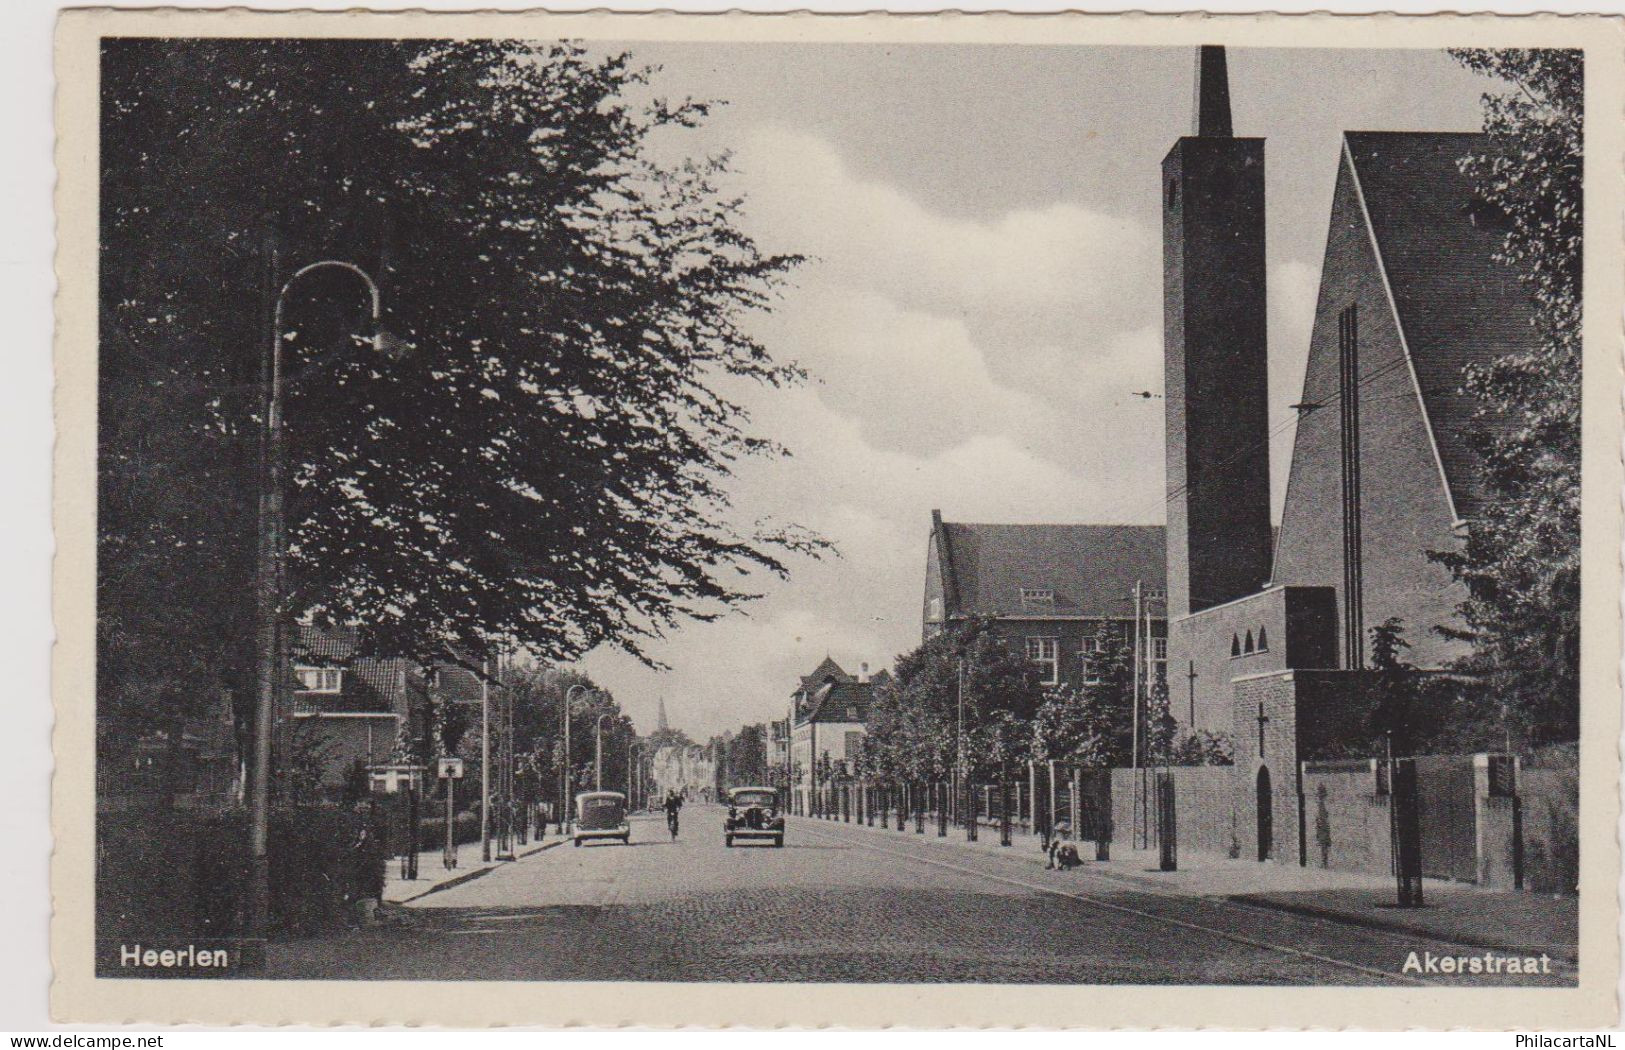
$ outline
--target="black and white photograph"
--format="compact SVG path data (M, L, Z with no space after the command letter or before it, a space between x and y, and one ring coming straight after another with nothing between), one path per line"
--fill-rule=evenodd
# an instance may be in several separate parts
M227 20L194 35L153 23L89 34L95 118L84 139L95 194L85 381L74 398L85 449L87 695L57 688L94 729L93 849L57 853L57 875L90 893L77 997L252 993L272 981L293 1020L306 985L356 1010L381 982L530 982L560 1009L584 986L743 985L741 997L795 994L784 986L1026 988L1085 1004L1113 988L1390 988L1414 1006L1440 988L1613 997L1614 935L1618 839L1582 835L1582 798L1616 814L1618 680L1618 629L1586 624L1581 597L1617 618L1617 550L1582 561L1582 540L1617 538L1616 462L1595 474L1588 428L1617 428L1617 340L1588 357L1588 237L1618 238L1618 215L1588 209L1595 55L1579 46L1485 46L1387 36L1290 46L1216 22L1210 37L929 39L572 31L445 35L430 20L393 35L384 21L285 34Z

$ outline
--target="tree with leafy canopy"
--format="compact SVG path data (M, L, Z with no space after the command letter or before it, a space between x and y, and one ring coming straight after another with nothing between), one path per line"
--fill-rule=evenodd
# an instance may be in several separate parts
M1576 739L1578 733L1580 590L1580 462L1584 55L1579 50L1452 50L1463 66L1505 82L1507 89L1483 97L1488 148L1463 160L1463 169L1475 178L1481 203L1504 220L1506 229L1498 259L1516 269L1533 301L1537 345L1467 369L1465 387L1479 402L1472 442L1482 461L1483 496L1459 550L1433 554L1468 590L1460 611L1466 629L1445 632L1472 642L1473 651L1457 669L1477 675L1485 688L1503 700L1517 734L1532 744Z
M745 327L751 313L768 308L796 257L762 251L737 225L742 202L719 189L723 159L660 163L650 146L706 119L708 103L653 98L654 71L571 43L123 38L105 42L102 61L99 457L99 714L110 735L146 728L226 684L244 721L253 673L251 602L266 348L275 293L297 268L325 258L356 262L378 282L385 325L408 352L388 361L370 350L365 288L354 275L329 266L290 285L286 298L287 608L319 625L355 625L362 653L431 661L508 646L556 663L609 643L648 660L645 643L685 621L711 619L752 596L751 575L787 573L786 555L818 552L823 542L790 525L732 526L726 480L742 459L783 454L723 392L725 383L795 384L802 370L773 356Z
M997 777L1000 765L1024 761L1028 758L1029 726L1044 697L1035 667L999 638L993 620L977 619L953 625L897 659L893 673L875 686L867 728L870 741L869 762L880 777L915 783L949 777L955 765L959 710L959 672L964 667L964 751L970 777L985 782Z

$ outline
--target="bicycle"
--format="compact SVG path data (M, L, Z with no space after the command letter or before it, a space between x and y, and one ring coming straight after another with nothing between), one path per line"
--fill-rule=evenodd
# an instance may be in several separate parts
M677 811L673 810L667 814L667 823L671 838L674 842L678 836L679 826L679 817Z

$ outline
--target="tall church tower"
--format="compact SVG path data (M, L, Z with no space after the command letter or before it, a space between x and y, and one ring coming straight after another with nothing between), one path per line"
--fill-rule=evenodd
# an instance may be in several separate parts
M1252 593L1267 582L1272 568L1269 492L1265 256L1264 140L1233 137L1224 47L1204 46L1198 50L1193 135L1180 138L1163 160L1167 526L1167 612L1172 619Z
M664 734L669 731L669 726L666 708L663 697L660 697L658 701L657 726L657 733Z

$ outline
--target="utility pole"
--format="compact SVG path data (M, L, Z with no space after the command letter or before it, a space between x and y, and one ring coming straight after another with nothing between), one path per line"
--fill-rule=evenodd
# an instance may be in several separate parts
M482 861L489 863L492 858L490 835L490 704L487 660L482 659L480 680L481 688L481 785L480 816L482 851Z
M1140 666L1142 655L1140 632L1143 603L1142 594L1143 590L1142 581L1136 580L1132 594L1135 603L1133 651L1132 737L1131 754L1131 768L1137 771L1140 765L1140 719L1141 683Z
M1133 591L1134 605L1133 679L1131 761L1132 777L1134 785L1135 835L1137 840L1144 826L1148 823L1145 819L1145 798L1140 766L1141 710L1141 664L1143 657L1141 633L1141 619L1143 611L1143 581L1136 580Z
M607 713L599 713L595 723L595 791L602 791L602 725L604 719L610 717Z
M964 775L965 757L963 735L965 676L964 658L960 655L956 662L956 683L957 687L956 710L956 735L955 739L956 759L954 775L954 807L958 809L962 782Z

